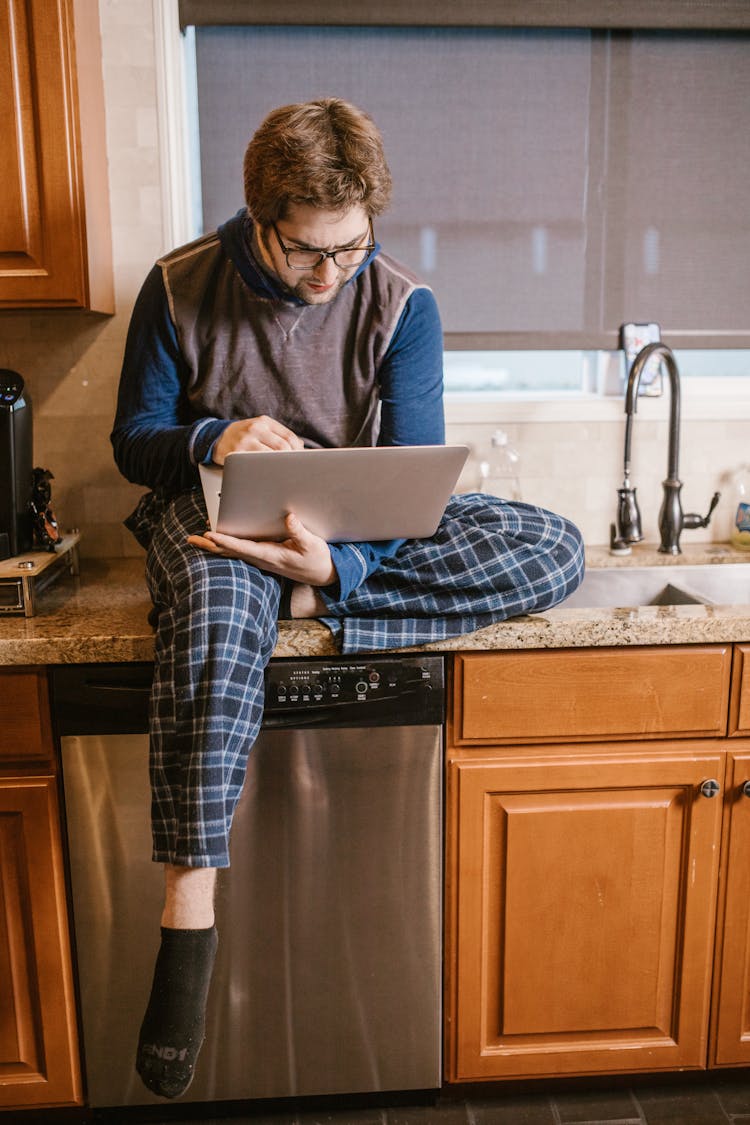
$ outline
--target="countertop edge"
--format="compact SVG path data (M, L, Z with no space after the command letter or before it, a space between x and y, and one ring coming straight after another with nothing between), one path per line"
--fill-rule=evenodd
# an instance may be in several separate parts
M557 610L507 620L478 630L422 645L388 651L415 652L438 652L611 647L658 645L724 644L750 641L750 607L726 607L679 606L675 607L649 607L632 610ZM0 639L0 666L146 662L154 659L154 634L132 635L94 634L70 637L50 635L39 637ZM340 656L340 649L329 630L318 621L281 622L274 658Z
M141 559L101 559L83 560L79 577L66 576L43 592L37 616L29 618L7 615L0 618L0 666L106 663L152 661L154 654L154 634L148 620L150 605ZM645 606L634 608L567 608L564 604L545 612L513 618L474 631L418 646L388 650L406 652L441 652L600 647L750 643L750 605L719 606L705 605ZM317 620L281 621L274 658L340 656L340 647L330 630Z

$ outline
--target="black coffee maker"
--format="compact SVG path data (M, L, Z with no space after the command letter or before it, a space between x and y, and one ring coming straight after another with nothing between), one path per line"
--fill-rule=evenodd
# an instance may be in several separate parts
M20 374L0 367L0 559L16 556L32 549L33 543L33 522L29 504L32 496L33 466L32 419L31 401L24 389L24 382Z

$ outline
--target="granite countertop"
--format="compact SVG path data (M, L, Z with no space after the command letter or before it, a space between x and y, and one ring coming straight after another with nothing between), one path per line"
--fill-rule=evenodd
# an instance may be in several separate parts
M630 554L622 555L610 553L609 546L586 546L586 563L587 569L604 567L613 568L651 567L655 566L668 567L691 565L717 565L750 564L750 551L738 550L727 542L709 543L693 543L683 538L681 542L681 553L677 556L660 553L656 543L640 543L632 546Z
M149 602L141 559L82 559L79 577L64 574L41 595L35 617L0 616L0 665L149 661L153 657L154 635L148 621ZM564 604L558 609L516 618L428 646L424 650L439 651L724 643L750 640L750 605L738 606L679 605L613 609L566 609ZM282 621L275 656L335 655L338 650L328 629L316 621ZM674 565L675 559L658 554L654 546L639 545L630 556L610 557L606 547L587 549L587 567ZM690 564L750 562L750 554L734 551L727 544L687 545L678 562Z

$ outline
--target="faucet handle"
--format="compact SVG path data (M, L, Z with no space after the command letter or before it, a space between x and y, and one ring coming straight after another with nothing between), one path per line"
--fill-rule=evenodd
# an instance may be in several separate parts
M641 523L641 516L636 497L636 489L628 485L626 477L626 483L618 490L617 527L618 534L617 538L627 543L633 543L640 542L643 538Z
M706 516L702 517L696 513L688 513L683 515L682 524L684 528L691 529L708 527L712 514L718 503L720 498L720 492L715 492L713 496Z

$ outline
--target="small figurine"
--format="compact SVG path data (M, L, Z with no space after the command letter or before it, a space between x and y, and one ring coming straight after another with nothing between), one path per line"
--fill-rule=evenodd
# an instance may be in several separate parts
M49 483L54 477L50 471L42 468L34 468L32 472L32 494L29 504L29 509L32 516L34 545L38 549L54 552L61 541L61 536L55 516L50 503L51 499L51 487Z

